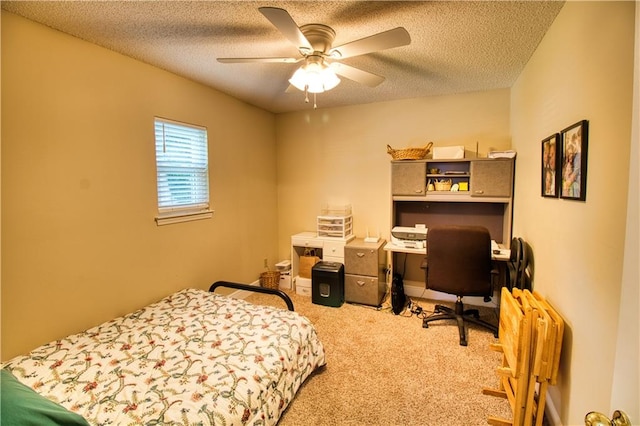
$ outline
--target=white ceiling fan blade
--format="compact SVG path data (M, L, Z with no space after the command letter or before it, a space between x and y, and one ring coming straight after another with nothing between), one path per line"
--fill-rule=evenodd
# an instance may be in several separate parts
M286 10L272 7L260 7L259 11L298 49L305 49L313 52L313 48L293 19Z
M385 79L384 77L338 62L333 62L330 66L334 71L335 73L354 81L365 85L370 87L374 87L382 83Z
M409 33L402 26L397 28L383 32L338 46L330 51L330 55L340 58L346 58L365 54L373 52L406 45L410 44L411 40Z
M295 63L300 61L305 58L300 58L274 57L259 57L257 58L217 58L217 61L223 63L251 63L255 62L264 63Z

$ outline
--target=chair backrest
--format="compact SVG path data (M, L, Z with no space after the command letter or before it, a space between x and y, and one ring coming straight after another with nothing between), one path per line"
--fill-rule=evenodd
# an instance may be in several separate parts
M491 295L492 291L491 272L492 267L491 254L491 238L487 228L478 226L466 226L449 225L429 227L427 235L426 280L426 288L459 296L480 296Z

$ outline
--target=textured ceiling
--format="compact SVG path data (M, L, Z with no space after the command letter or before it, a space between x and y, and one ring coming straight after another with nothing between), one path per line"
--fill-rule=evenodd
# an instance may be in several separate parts
M336 31L335 46L400 26L406 28L412 38L410 45L344 59L344 63L386 77L385 81L377 87L371 88L343 78L341 84L331 91L317 95L318 108L360 104L390 100L486 90L510 87L515 81L564 3L557 1L454 1L412 2L408 1L142 1L2 1L2 8L61 31L196 81L272 112L285 112L312 108L312 103L305 103L303 92L287 91L289 78L299 64L269 63L222 64L215 60L220 57L298 56L297 50L257 9L262 6L285 8L297 24L321 23L331 26Z

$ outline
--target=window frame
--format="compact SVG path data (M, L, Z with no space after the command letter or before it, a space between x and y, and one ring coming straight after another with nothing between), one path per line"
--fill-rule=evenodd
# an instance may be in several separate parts
M154 117L154 148L156 168L156 183L157 209L158 213L155 219L158 226L170 224L211 218L214 212L210 207L210 193L208 147L208 132L206 127L159 117ZM161 145L166 151L167 143L173 142L172 148L177 149L180 143L180 139L191 139L192 136L194 140L188 141L191 145L196 139L204 137L204 147L201 146L202 141L196 141L200 145L187 147L189 156L195 158L194 162L205 160L205 165L190 164L177 166L175 160L172 165L166 158L161 158L159 149ZM186 173L192 181L195 175L196 182L189 184L188 191L180 194L182 197L187 196L194 199L194 203L184 203L174 202L173 204L163 205L163 193L171 193L167 175L172 172L177 173ZM166 132L167 126L175 128L173 134ZM158 126L162 126L162 138L158 137ZM196 177L204 173L204 179ZM206 197L202 197L203 189ZM194 132L193 136L188 134ZM198 136L197 132L201 132Z

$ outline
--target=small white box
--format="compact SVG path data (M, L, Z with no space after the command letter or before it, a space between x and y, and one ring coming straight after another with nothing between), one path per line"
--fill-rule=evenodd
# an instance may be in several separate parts
M464 146L449 146L445 147L433 147L433 154L432 159L460 159L465 158L465 153Z
M288 272L281 272L280 277L279 285L279 289L286 290L290 290L291 288L291 275L290 271L286 271Z
M307 278L299 277L297 277L295 286L296 288L296 293L300 295L311 297L311 279Z

